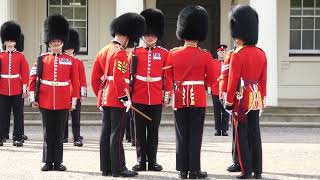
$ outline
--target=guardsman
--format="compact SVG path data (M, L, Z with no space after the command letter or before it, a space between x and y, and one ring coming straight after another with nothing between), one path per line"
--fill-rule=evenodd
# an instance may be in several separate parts
M78 146L79 147L83 146L82 137L81 135L80 137L80 118L81 106L81 102L86 96L87 98L87 86L85 69L84 64L80 59L74 58L74 62L73 63L77 64L78 68L77 72L79 73L79 87L80 85L79 91L79 95L77 99L76 109L75 109L71 111L72 125L73 138L74 146ZM74 57L75 55L79 53L80 47L80 41L78 32L75 29L71 28L69 30L69 38L68 43L64 44L63 51L70 56ZM68 113L64 132L64 142L69 139L68 138L68 119L69 115Z
M142 171L146 170L146 162L148 162L148 171L161 171L163 168L157 162L158 135L161 117L162 109L163 95L162 90L164 81L162 68L166 65L166 61L168 53L166 49L156 45L157 40L161 38L164 32L164 15L159 9L146 9L140 13L145 18L147 26L147 30L140 40L144 44L132 51L136 55L137 59L135 70L132 97L132 101L134 106L152 119L151 121L136 113L135 115L136 145L137 159L138 163L132 168L135 171Z
M22 53L16 49L19 45L19 49L20 51L20 42L22 35L20 25L12 21L6 21L1 27L1 39L4 46L4 51L0 53L0 121L0 145L1 147L8 137L9 133L11 110L13 111L14 121L13 141L13 145L19 147L23 146L24 123L23 122L23 100L27 95L27 85L29 78L29 67L28 62L25 57Z
M228 52L225 58L221 68L221 73L219 79L218 78L219 84L219 97L222 104L225 104L226 98L227 87L228 83L229 71L229 66L232 54L234 50L232 50ZM227 171L232 172L240 172L240 164L238 158L236 140L235 132L236 134L236 129L235 124L236 126L236 121L233 120L235 119L231 117L233 115L229 115L229 119L231 118L232 120L232 160L233 162L231 166L227 167Z
M179 13L176 32L178 39L183 40L185 44L181 47L175 48L169 51L166 68L167 66L169 68L166 70L168 78L173 80L174 86L173 104L175 119L176 143L176 170L179 171L179 176L182 180L188 178L193 179L207 178L207 173L202 171L200 165L200 158L205 115L206 103L206 98L205 81L209 84L213 82L216 76L214 71L212 54L209 52L198 47L198 42L205 40L207 35L208 27L208 13L202 6L187 6Z
M259 124L260 114L265 109L267 72L267 60L264 51L255 46L258 40L258 15L254 9L247 5L239 5L231 10L230 21L231 34L237 45L237 49L233 52L230 63L229 76L226 99L226 108L229 112L233 111L234 117L237 124L237 128L236 139L238 151L238 155L241 168L241 174L236 178L243 179L251 178L253 171L255 179L261 179L262 167L262 152L260 128Z
M227 129L228 131L229 125L229 115L225 110L220 100L219 83L218 76L211 86L211 92L214 110L215 130L216 130L215 135L216 136L228 136ZM223 65L224 60L226 56L226 52L227 46L225 45L220 45L216 47L216 51L219 58L214 60L215 71L220 72L221 72L221 68ZM220 76L219 72L217 75ZM210 94L210 90L209 88L209 92Z
M51 15L44 21L44 36L46 45L50 48L50 52L39 56L33 66L30 73L29 89L29 99L33 106L38 106L42 116L44 137L43 150L43 157L42 161L46 164L40 169L43 171L57 170L58 171L65 171L66 167L62 165L63 159L63 135L66 118L68 111L76 108L76 101L78 96L79 82L77 64L73 63L73 57L66 54L62 53L62 46L68 41L69 25L66 19L60 15ZM74 90L70 91L71 85Z
M125 165L125 156L122 141L124 135L125 123L125 111L128 111L131 106L131 101L129 95L129 87L128 83L129 79L129 63L127 53L125 49L126 47L139 39L144 32L145 28L145 20L141 15L134 13L126 13L113 20L110 26L111 34L114 38L111 43L110 43L100 50L94 62L91 79L92 87L95 94L98 98L98 105L100 109L103 109L103 122L100 140L100 168L103 176L111 175L115 177L121 176L124 177L132 177L137 175L138 173L128 170Z

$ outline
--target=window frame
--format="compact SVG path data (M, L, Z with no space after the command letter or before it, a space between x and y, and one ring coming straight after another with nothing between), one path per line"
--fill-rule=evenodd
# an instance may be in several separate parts
M88 55L89 51L89 44L88 40L89 32L89 17L88 19L89 0L86 0L86 5L78 5L80 6L72 5L64 5L62 4L62 0L60 0L61 4L59 5L50 5L50 0L47 0L47 11L46 13L48 18L49 14L50 7L57 7L61 8L60 11L62 14L62 8L65 7L85 7L86 9L86 20L84 21L77 21L80 22L86 22L86 27L82 27L72 26L70 24L70 27L77 28L81 28L86 29L86 50L81 50L81 46L80 44L80 49L78 54L81 55ZM69 21L76 22L75 19L68 19L66 16L65 18L67 19L68 23ZM74 17L74 13L73 11L73 15Z
M316 18L320 18L320 14L318 15L317 16L316 11L320 11L320 6L318 9L316 6L317 0L313 0L314 2L314 6L312 7L303 7L304 0L301 0L301 6L299 7L292 7L292 5L290 0L289 17L289 56L320 56L320 49L315 49L316 47L316 31L320 32L320 28L316 28ZM313 31L313 49L303 49L303 32L306 31ZM293 30L299 31L301 39L300 40L300 49L291 49L291 31L295 31ZM313 28L311 29L303 28L303 18L313 18ZM291 18L299 18L300 20L300 28L291 28ZM303 14L304 10L313 10L313 15L305 15ZM293 10L301 10L301 14L296 15L292 15L291 12Z

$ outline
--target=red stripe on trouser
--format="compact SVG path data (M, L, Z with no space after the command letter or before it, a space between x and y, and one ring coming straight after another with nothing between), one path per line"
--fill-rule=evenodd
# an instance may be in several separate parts
M238 137L238 132L237 125L238 127L238 122L235 115L234 116L234 125L233 123L235 130L235 141L237 148L237 150L238 158L241 169L242 174L244 174L244 167L243 167L241 155L239 142Z

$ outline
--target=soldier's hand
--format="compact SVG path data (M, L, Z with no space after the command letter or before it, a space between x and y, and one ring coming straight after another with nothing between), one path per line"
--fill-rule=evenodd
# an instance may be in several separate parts
M170 92L165 92L164 101L164 105L165 107L169 105L171 97L170 99Z
M39 107L39 104L36 102L31 102L31 106L34 107Z
M103 107L101 106L99 106L99 111L103 112Z
M233 106L231 105L225 105L225 110L230 116L232 113Z
M122 102L123 104L126 108L126 112L128 112L132 104L132 103L129 99L128 101L124 101Z
M76 109L77 102L77 98L72 97L74 98L72 98L71 107L71 111Z

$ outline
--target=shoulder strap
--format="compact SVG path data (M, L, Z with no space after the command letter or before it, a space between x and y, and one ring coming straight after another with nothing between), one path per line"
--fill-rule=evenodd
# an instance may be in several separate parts
M42 62L43 57L41 54L39 57L38 55L37 62L37 66L36 73L37 77L42 78L43 66L43 60Z

